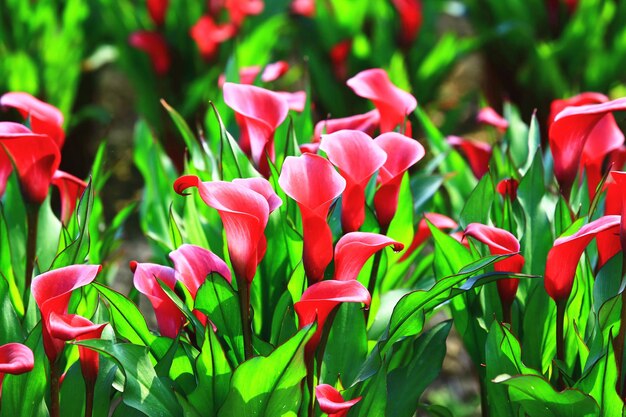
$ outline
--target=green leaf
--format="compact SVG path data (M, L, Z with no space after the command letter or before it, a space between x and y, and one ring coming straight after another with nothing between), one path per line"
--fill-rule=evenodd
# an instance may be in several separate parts
M485 174L471 193L467 201L460 214L460 223L463 228L467 227L468 224L475 222L483 224L488 224L490 210L494 197L494 185L490 174Z
M138 410L149 416L161 416L166 417L183 415L182 409L172 391L162 380L158 378L148 356L148 349L142 346L125 343L114 343L110 341L91 339L78 343L114 360L125 375L124 391L121 396L125 404Z
M271 417L289 415L295 416L299 408L302 394L301 389L301 383L306 374L306 367L304 361L304 348L306 343L315 331L315 326L307 326L301 330L292 338L267 357L255 357L245 362L237 368L232 378L231 387L225 402L218 415L220 417L233 417L246 416Z

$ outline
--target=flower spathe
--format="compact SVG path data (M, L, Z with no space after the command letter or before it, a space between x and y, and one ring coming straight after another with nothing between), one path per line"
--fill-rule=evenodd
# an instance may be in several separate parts
M341 215L342 227L345 233L359 230L365 219L365 189L371 178L387 159L387 154L366 134L357 130L343 130L323 136L320 147L327 155L329 160L339 169L341 175L346 181L346 188L342 195L342 211Z
M309 281L316 282L323 279L324 273L333 256L332 233L326 219L332 202L343 192L346 186L346 181L338 174L329 161L317 155L306 153L298 157L289 156L285 159L279 179L279 185L287 195L296 201L300 209L303 227L303 264Z
M146 3L149 14L152 20L157 26L161 26L164 24L166 15L169 4L169 0L147 0L147 3Z
M326 384L320 384L315 389L315 394L321 411L328 414L328 417L345 417L352 406L359 402L362 398L360 396L346 402L340 392L330 385Z
M160 34L156 32L144 31L138 31L131 34L129 38L129 44L133 47L147 53L150 59L154 70L157 75L164 75L169 71L171 64L171 60L169 48L164 37Z
M481 109L478 113L476 118L477 122L492 126L497 129L500 133L504 133L509 125L508 121L497 113L492 107L486 107Z
M481 179L489 170L489 164L492 154L492 148L488 143L475 140L470 140L455 136L448 136L446 139L447 143L463 153L467 159L473 174L477 179Z
M67 224L77 205L77 201L86 189L87 185L84 181L70 174L63 171L58 170L52 175L51 183L59 189L61 200L61 219L64 224Z
M360 114L343 118L323 120L315 124L313 142L319 142L323 133L330 134L345 129L362 131L371 136L380 123L380 113L375 109L363 114Z
M184 244L177 249L168 254L174 264L174 268L178 275L177 278L182 281L194 299L200 287L205 281L207 276L212 273L217 273L230 283L232 280L230 270L225 262L211 251L196 245Z
M0 391L5 374L19 375L31 371L34 366L34 356L32 350L26 346L20 343L8 343L0 346Z
M231 24L217 24L210 15L206 15L199 18L195 25L190 30L190 35L195 42L201 55L205 60L209 60L213 58L217 52L221 44L235 35L237 29Z
M422 24L423 17L421 0L392 0L392 3L395 7L398 13L400 19L401 27L400 39L404 45L408 46L416 39Z
M356 279L366 261L375 253L390 245L396 253L404 248L403 244L383 235L377 233L361 232L352 232L344 235L337 243L335 247L335 266L334 279L343 281Z

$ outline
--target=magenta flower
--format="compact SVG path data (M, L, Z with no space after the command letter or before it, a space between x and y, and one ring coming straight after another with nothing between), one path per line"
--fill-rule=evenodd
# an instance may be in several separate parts
M496 128L500 133L504 133L509 125L508 121L497 113L492 107L486 107L481 109L477 115L476 120L480 123L492 126Z
M5 374L19 375L31 371L34 366L34 356L32 350L23 344L17 343L8 343L0 346L0 399L1 397L1 393L2 385Z
M397 252L404 248L403 244L381 234L364 232L352 232L344 235L336 244L334 253L335 265L334 279L340 281L355 280L366 262L372 255L388 246L392 246L393 250Z
M0 96L0 106L14 108L18 110L24 119L28 120L30 128L34 133L47 135L52 139L59 149L63 146L65 138L65 133L63 129L64 118L60 110L52 105L38 99L27 93L21 92L10 92Z
M353 406L360 401L363 397L358 397L349 401L345 401L341 394L333 386L326 384L320 384L315 389L315 394L321 411L328 414L328 417L345 417L352 406Z

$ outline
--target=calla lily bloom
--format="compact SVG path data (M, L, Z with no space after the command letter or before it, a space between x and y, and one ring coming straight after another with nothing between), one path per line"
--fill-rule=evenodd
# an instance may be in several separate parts
M397 126L402 124L407 116L414 111L417 106L417 100L409 93L395 86L390 80L387 73L381 69L370 69L361 72L348 80L347 84L357 95L371 100L380 113L380 126L382 132L389 132L394 130Z
M255 86L235 84L226 82L223 91L225 103L235 111L237 122L240 128L240 139L239 143L243 151L249 155L263 176L268 177L270 172L267 158L274 162L274 133L277 128L285 119L289 110L289 104L280 94Z
M376 144L387 153L387 158L384 164L379 170L378 179L380 186L375 195L374 200L374 204L378 221L382 229L386 230L391 222L397 209L399 192L404 173L413 165L423 158L425 154L424 147L417 141L398 133L390 132L378 136L375 140Z
M54 185L58 187L61 199L61 218L63 223L66 224L70 219L77 205L77 201L86 189L87 183L76 177L63 171L57 170L52 177L51 182Z
M64 349L64 341L53 336L50 331L50 319L52 314L62 315L66 315L72 291L91 283L101 269L101 265L73 265L47 272L37 276L33 280L31 286L32 294L40 310L42 318L42 330L44 349L49 360L52 364Z
M39 205L44 201L48 194L48 190L53 176L59 165L61 156L57 145L49 135L38 134L32 133L27 127L11 122L0 122L0 154L5 152L16 167L22 192L28 202ZM0 157L0 178L3 182L0 188L4 189L6 182L6 177L10 171L6 164L6 158Z
M308 153L315 154L317 153L319 149L320 143L305 143L307 144L303 144L299 145L300 152L303 153Z
M287 92L283 91L278 91L275 93L284 98L288 105L289 109L300 113L303 112L306 105L306 91Z
M333 257L332 234L327 222L328 212L333 201L344 191L346 184L345 180L337 173L329 161L319 156L307 153L297 157L290 156L285 159L279 179L279 184L286 194L297 202L301 213L303 228L303 262L306 274L310 282L316 282L323 279L324 272Z
M242 68L239 71L239 84L253 84L260 72L261 74L261 80L265 83L274 81L284 75L289 69L289 64L285 61L278 61L267 65L266 65L262 72L260 66L254 66ZM226 81L224 74L221 74L218 80L218 85L221 89Z
M225 8L228 10L231 22L237 27L240 27L247 16L260 14L264 8L264 0L225 0Z
M505 132L509 125L508 121L497 113L492 107L486 107L481 109L477 115L477 122L489 125L494 127L501 133Z
M154 309L160 333L164 336L171 338L175 338L185 322L185 317L176 305L166 293L160 285L157 279L161 281L174 291L176 283L176 271L172 268L150 263L138 263L132 260L129 267L134 274L133 281L135 288L149 299Z
M99 324L95 324L86 318L75 314L65 315L59 315L53 312L50 317L50 331L52 336L56 339L68 341L73 340L79 341L93 339L99 339L104 329L108 323ZM85 380L93 384L96 380L99 368L99 354L94 350L78 345L82 373Z
M250 283L253 279L258 265L264 256L266 248L266 240L264 232L271 211L279 206L281 202L274 192L268 192L271 187L265 179L244 180L232 183L220 181L206 182L201 182L197 176L184 176L175 181L174 187L177 193L182 194L188 187L197 187L201 197L208 206L217 210L223 223L226 235L231 262L236 276ZM260 183L267 184L261 187Z
M152 63L153 68L156 74L161 75L166 74L169 70L171 63L169 48L165 40L162 35L156 32L144 31L138 31L131 34L129 38L129 44L133 47L143 51L147 53Z
M291 11L295 14L310 18L314 17L316 13L316 9L315 0L292 0L290 7Z
M578 172L581 160L588 165L596 164L610 152L621 147L625 137L613 127L613 121L605 117L615 111L626 110L626 98L616 100L603 103L567 107L557 115L549 130L549 142L554 161L554 173L559 183L563 196L569 198L572 185Z
M502 180L497 183L496 188L496 192L503 196L503 198L507 198L512 201L517 199L518 181L512 178L508 178Z
M519 254L520 248L520 244L516 237L506 230L477 223L470 223L465 230L465 235L471 237L488 246L491 255L513 254L513 255L494 264L494 271L520 273L525 262L523 256ZM511 305L515 298L516 293L519 281L518 279L502 279L497 281L498 292L503 305L507 308Z
M478 179L482 178L489 170L489 164L492 154L492 147L487 143L475 140L469 140L456 136L448 136L446 139L449 144L462 153L467 159L473 174Z
M444 229L456 229L458 226L457 222L450 218L444 215L436 213L424 213L424 218L421 219L418 224L417 229L414 235L413 240L403 255L400 257L399 262L405 261L409 256L431 236L430 228L428 226L427 220L436 227L441 230Z
M34 366L34 356L32 350L23 344L17 343L8 343L0 346L0 399L1 397L1 390L2 384L5 374L19 375L31 371Z
M230 270L225 262L211 251L196 245L184 244L175 250L169 253L169 257L173 261L175 270L178 274L177 278L182 281L194 299L200 287L205 281L207 276L212 273L217 273L230 283L232 280Z
M421 0L391 0L396 9L400 18L401 28L401 40L403 44L408 46L413 43L421 27L423 18L422 11L422 5Z
M321 411L328 414L328 417L345 417L352 406L359 402L363 397L358 397L349 401L345 401L341 394L333 386L326 384L320 384L315 389L315 394Z
M345 80L347 76L348 72L348 58L352 49L352 39L347 39L336 44L332 47L329 53L332 65L332 69L336 77L340 80Z
M313 355L320 341L326 320L333 309L343 302L347 302L364 303L366 308L370 306L371 297L366 288L356 280L339 281L333 280L326 280L312 285L304 291L300 300L294 304L295 311L298 316L300 329L301 328L317 321L317 328L315 333L308 342L305 349L305 354L309 359Z
M147 0L147 6L149 14L153 22L158 26L162 26L165 20L166 15L169 4L169 0Z
M620 239L620 243L622 251L626 253L626 172L612 171L611 176L615 182L618 189L619 189L621 200L621 210ZM599 246L598 244L598 250L599 252L603 250L610 253L611 249ZM601 256L599 262L605 261Z
M195 42L201 55L205 60L209 60L213 58L218 50L221 44L234 36L236 31L235 27L231 24L217 25L211 16L205 15L200 18L190 30L190 35Z
M607 260L620 251L620 242L619 237L620 215L607 215L585 225L573 235L558 238L554 243L553 247L548 253L544 278L544 282L547 293L555 301L566 301L571 293L577 265L580 258L587 245L597 236L602 235L606 236L609 240L605 250L609 251L603 254L603 259Z
M362 131L369 135L372 135L380 122L380 115L378 110L373 110L366 113L343 118L323 120L319 122L315 125L313 142L319 142L323 133L330 134L344 129Z
M342 208L341 219L344 233L356 231L362 226L365 220L365 189L371 178L386 161L387 155L367 134L356 130L344 130L323 136L320 149L327 153L328 158L339 170L346 182L346 187L342 197Z
M404 248L403 244L381 234L364 232L352 232L346 234L336 243L335 250L335 266L334 279L342 281L355 280L366 262L372 255L390 245L396 253Z
M60 110L54 106L38 99L27 93L21 92L10 92L0 96L0 106L5 107L9 107L17 109L23 117L29 121L30 130L37 134L44 134L50 136L59 148L62 148L65 138L65 134L63 128L64 118Z

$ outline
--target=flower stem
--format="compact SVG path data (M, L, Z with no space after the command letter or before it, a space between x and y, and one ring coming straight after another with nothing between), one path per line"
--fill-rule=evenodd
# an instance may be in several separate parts
M379 249L379 251L375 253L371 272L370 277L367 288L370 295L372 299L376 288L378 274L383 251ZM369 319L370 308L364 310L364 314L366 327ZM388 230L388 226L382 226L380 232L381 235L386 235Z
M60 383L60 376L55 362L51 362L50 365L50 417L60 417L60 405L59 401Z
M511 331L512 329L512 302L504 302L503 300L502 304L503 320L504 323L508 323L511 327Z
M36 256L38 221L40 206L39 204L34 204L26 203L27 219L27 251L26 256L25 281L25 293L29 295Z
M247 360L253 357L252 334L250 315L250 284L244 279L237 278L238 290L240 305L244 346L245 359Z
M85 412L84 417L92 417L94 400L95 384L95 380L85 380L86 391L85 402Z
M618 375L617 382L617 391L623 399L624 398L625 392L623 381L624 374L622 369L623 365L624 345L626 338L626 289L621 294L621 303L622 301L620 316L620 328L616 339L613 341L614 353L616 361ZM622 269L622 280L626 275L626 252L623 252Z
M565 313L567 302L566 300L561 300L556 302L556 332L557 354L557 359L563 363L565 363L565 355L564 346L565 342L564 337L564 325ZM558 381L557 384L559 389L561 390L565 388L563 378L561 373L559 373Z

